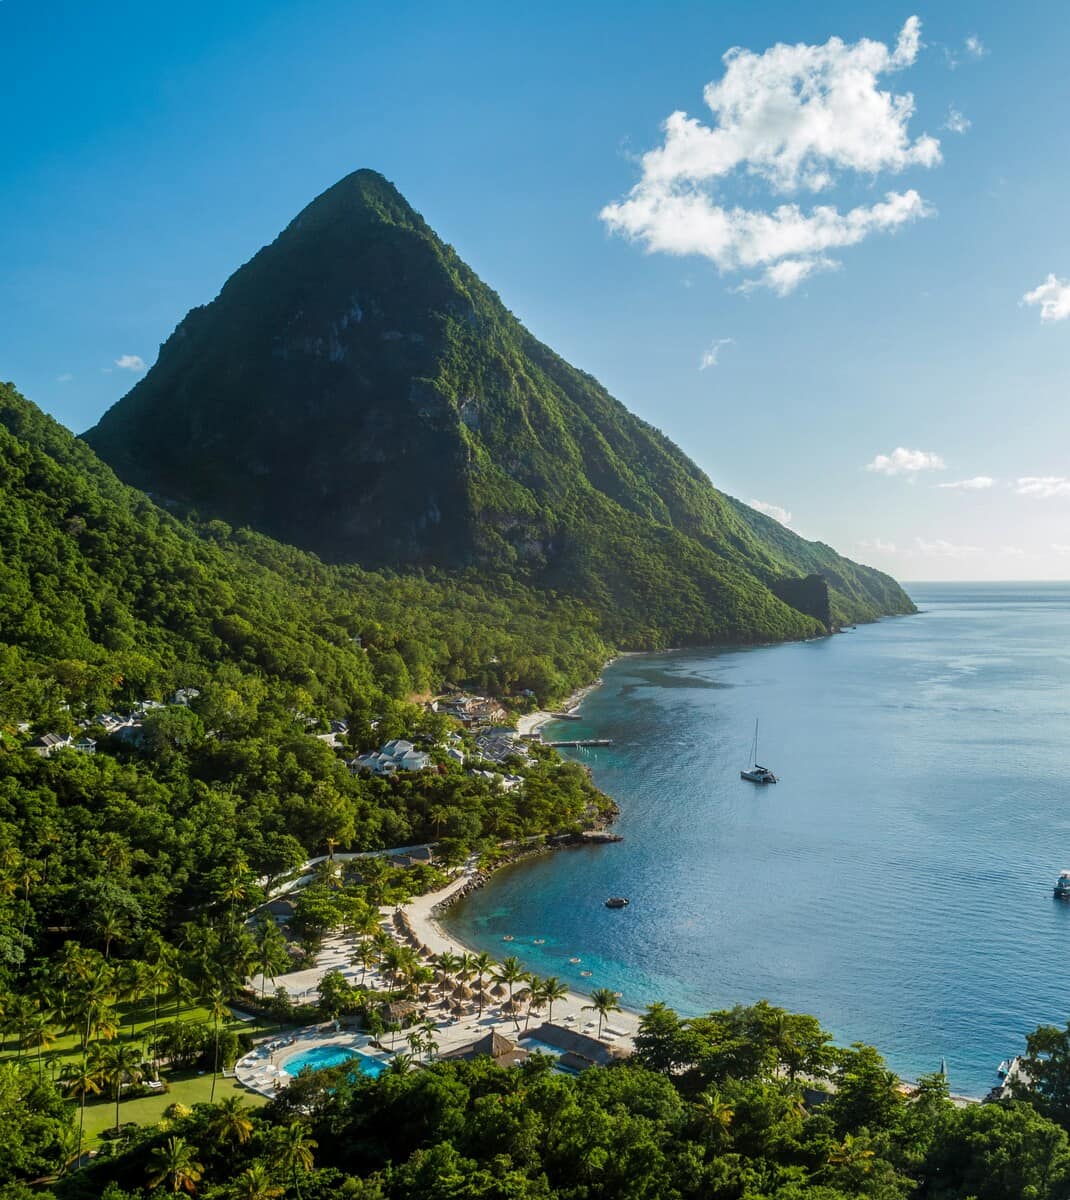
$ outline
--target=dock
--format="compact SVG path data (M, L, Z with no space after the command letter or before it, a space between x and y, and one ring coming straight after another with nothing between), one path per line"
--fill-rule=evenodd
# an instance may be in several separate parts
M550 716L555 720L580 721L582 718L578 713L572 712L562 712L551 712Z
M604 747L613 745L612 739L577 739L573 740L557 741L546 742L545 744L554 748L573 748L596 747Z

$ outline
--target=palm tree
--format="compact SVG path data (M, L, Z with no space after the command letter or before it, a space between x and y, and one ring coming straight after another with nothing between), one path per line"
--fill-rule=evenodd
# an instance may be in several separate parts
M6 1018L7 1024L15 1036L17 1045L16 1064L20 1061L35 1017L37 1013L37 1007L27 995L20 994L13 997L9 1004Z
M194 1160L195 1149L180 1136L172 1136L163 1146L155 1148L151 1154L151 1160L147 1168L149 1186L154 1188L166 1183L170 1191L177 1196L182 1190L193 1193L204 1172L202 1164Z
M364 986L366 975L368 968L378 961L379 954L371 940L365 939L357 943L355 950L349 960L351 965L362 967L360 986Z
M64 1093L79 1098L80 1106L78 1141L78 1158L81 1157L83 1145L85 1108L87 1099L90 1094L99 1094L101 1090L101 1078L99 1068L84 1061L80 1064L69 1064L61 1082Z
M104 1049L101 1059L105 1081L114 1088L115 1110L115 1131L119 1131L120 1123L119 1119L122 1087L126 1081L137 1083L143 1078L142 1062L143 1058L142 1048L133 1044L120 1042L108 1046Z
M393 1056L387 1068L388 1072L392 1074L404 1075L411 1069L415 1061L415 1055L403 1052L397 1052Z
M288 964L288 959L286 939L273 920L269 918L261 924L256 937L256 949L251 966L261 977L260 997L264 998L266 981L270 979L273 985L276 977Z
M144 983L147 988L151 990L153 998L153 1022L152 1049L153 1065L157 1063L156 1047L158 1028L159 1006L161 992L165 992L172 982L173 973L162 957L156 961L150 964L145 974Z
M694 1105L696 1112L705 1128L709 1131L711 1138L719 1144L727 1138L731 1124L735 1114L733 1108L723 1100L714 1088L701 1093L695 1098Z
M143 993L148 987L147 981L149 968L147 964L139 960L132 959L119 966L116 976L117 986L117 994L129 1002L128 1020L130 1037L134 1037L138 1005Z
M55 1042L56 1038L51 1022L47 1014L39 1010L33 1013L26 1030L25 1041L27 1048L36 1048L37 1054L38 1075L40 1080L43 1074L43 1068L42 1055L44 1050L50 1049Z
M219 1142L237 1142L240 1146L249 1143L254 1126L249 1114L250 1110L236 1094L220 1100L208 1122L208 1129Z
M507 985L510 1007L513 1001L513 989L515 984L524 981L527 977L519 960L514 956L509 956L500 963L494 972L494 976L498 981Z
M591 1004L582 1006L584 1010L595 1010L598 1014L598 1031L596 1036L600 1038L603 1022L611 1013L622 1011L615 992L607 988L600 988L591 993Z
M553 1004L568 998L568 989L566 984L556 977L550 976L541 981L542 1000L547 1004L547 1019L552 1023L552 1010Z
M448 978L454 975L459 970L461 959L456 955L447 951L439 954L434 961L435 967L447 978L440 982L440 992L444 995L448 982Z
M872 1170L872 1161L875 1156L875 1151L867 1147L862 1139L846 1133L843 1141L830 1152L827 1159L828 1166L840 1166L866 1174Z
M110 973L81 980L71 999L74 1020L78 1025L84 1060L92 1034L99 1031L106 1022L114 994Z
M104 956L107 961L110 957L110 947L112 942L122 940L126 927L120 916L115 912L105 910L98 914L93 922L93 928L104 939Z
M236 1200L276 1200L284 1194L285 1188L274 1181L270 1168L262 1161L256 1160L234 1180L230 1194Z
M214 1104L214 1094L219 1066L219 1045L220 1021L231 1015L227 1006L225 993L218 988L214 988L208 996L209 1011L213 1022L214 1054L213 1059L213 1075L210 1093L210 1102Z
M296 1121L276 1132L274 1152L272 1158L274 1165L291 1176L295 1194L299 1198L299 1176L311 1170L314 1162L313 1152L318 1144L309 1134L306 1126L301 1121Z
M479 1015L481 1017L484 1000L483 984L485 976L491 973L494 967L494 961L488 953L482 952L473 957L472 964L479 989Z
M544 981L533 975L530 978L530 988L525 1019L525 1031L529 1028L532 1012L541 1010L545 1002Z

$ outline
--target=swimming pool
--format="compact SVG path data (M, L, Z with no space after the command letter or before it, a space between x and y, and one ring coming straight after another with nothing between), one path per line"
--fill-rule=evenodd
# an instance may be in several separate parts
M375 1079L386 1070L386 1064L382 1060L362 1054L348 1046L335 1043L321 1046L317 1046L301 1052L286 1060L283 1067L290 1076L295 1076L304 1069L319 1070L350 1062L363 1074Z
M525 1037L520 1042L521 1046L530 1051L543 1053L555 1057L560 1057L564 1052L561 1048L532 1037Z

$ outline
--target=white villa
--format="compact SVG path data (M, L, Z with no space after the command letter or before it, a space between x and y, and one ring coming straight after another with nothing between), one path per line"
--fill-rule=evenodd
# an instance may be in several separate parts
M391 775L401 771L420 771L431 767L431 759L428 753L418 750L413 743L403 739L395 739L383 744L379 751L363 754L350 762L351 771L368 770L377 775Z

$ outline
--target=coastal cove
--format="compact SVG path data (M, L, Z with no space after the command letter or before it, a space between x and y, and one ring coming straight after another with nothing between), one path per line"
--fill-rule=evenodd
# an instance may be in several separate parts
M620 845L574 848L504 869L441 918L448 935L498 956L511 952L540 975L556 974L577 990L613 987L634 1010L658 998L688 1014L764 998L790 1009L815 1013L840 1042L870 1041L905 1078L936 1069L946 1057L953 1091L980 1096L994 1083L997 1062L1023 1049L1023 1036L1040 1023L1067 1020L1063 974L1070 907L1052 900L1051 883L1070 860L1070 816L1064 798L1070 758L1065 739L1070 703L1070 584L920 584L907 588L922 611L817 641L747 649L697 650L624 657L610 664L580 709L582 720L544 727L544 736L613 738L612 747L568 752L620 806ZM761 757L782 779L774 788L741 782L756 716L761 718ZM625 911L604 908L610 894L631 898Z

